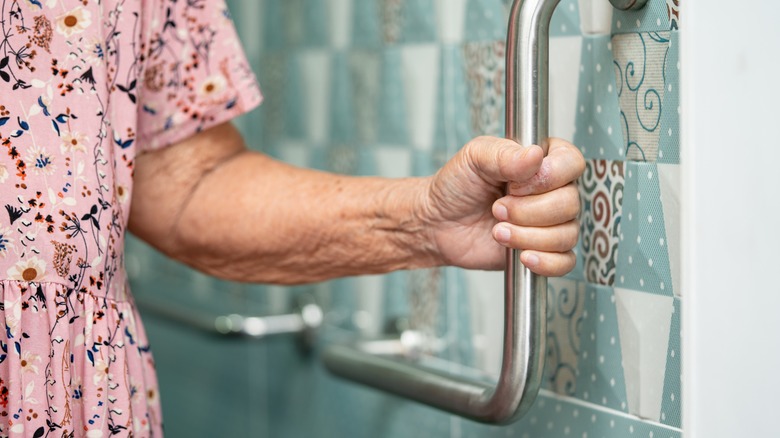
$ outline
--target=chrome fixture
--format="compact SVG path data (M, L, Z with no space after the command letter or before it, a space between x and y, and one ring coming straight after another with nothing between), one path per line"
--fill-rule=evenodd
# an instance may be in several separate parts
M511 250L507 252L507 267L505 273L505 305L502 367L497 384L488 384L483 381L424 366L408 354L400 342L395 349L384 340L332 345L325 350L323 358L326 367L336 375L450 412L480 422L498 424L510 423L520 418L531 406L542 382L545 357L547 279L536 275L520 263L518 251ZM525 145L540 145L546 152L548 147L548 81L549 23L559 0L515 0L511 10L507 43L507 108L506 115L507 137Z

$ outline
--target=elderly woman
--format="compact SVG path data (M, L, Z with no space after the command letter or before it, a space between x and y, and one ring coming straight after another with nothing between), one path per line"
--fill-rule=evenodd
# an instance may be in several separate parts
M4 153L0 161L0 195L6 214L0 217L0 280L5 328L0 335L0 436L162 436L162 430L153 360L129 291L123 264L123 239L127 228L168 255L208 273L237 281L294 284L342 276L445 265L479 269L502 269L505 247L524 249L520 260L535 272L553 277L573 268L579 204L574 181L583 170L583 159L569 143L553 139L546 159L538 146L524 147L503 139L477 137L433 177L412 179L355 178L294 168L249 150L228 120L259 105L262 97L243 55L222 0L0 0L0 139Z

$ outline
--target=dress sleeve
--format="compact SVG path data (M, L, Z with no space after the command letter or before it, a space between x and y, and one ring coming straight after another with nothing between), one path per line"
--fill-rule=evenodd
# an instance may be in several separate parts
M139 76L138 121L139 152L154 150L173 144L206 129L227 121L253 109L263 100L254 75L243 51L224 0L190 1L162 0L146 0L141 39L145 56L141 64L142 71Z

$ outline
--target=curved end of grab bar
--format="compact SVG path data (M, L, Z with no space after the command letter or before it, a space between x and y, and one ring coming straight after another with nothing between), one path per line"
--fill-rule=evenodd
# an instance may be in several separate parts
M479 379L466 377L410 361L400 348L396 354L387 351L387 340L380 346L376 343L359 343L351 345L332 345L325 350L323 359L326 367L336 375L453 413L476 421L497 424L509 423L521 417L532 405L542 381L545 356L547 279L534 274L520 263L519 250L507 251L507 268L505 274L505 303L503 357L500 377L494 386ZM553 13L560 0L513 0L507 42L507 137L525 145L539 145L546 149L548 134L548 70L549 24Z

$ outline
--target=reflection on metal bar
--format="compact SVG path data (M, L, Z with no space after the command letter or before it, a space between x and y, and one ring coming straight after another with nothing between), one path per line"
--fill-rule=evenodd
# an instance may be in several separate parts
M537 276L519 262L519 251L511 250L507 252L508 263L505 273L505 305L502 367L497 384L488 384L482 381L422 366L405 356L373 354L376 349L371 342L348 345L331 345L324 353L325 366L334 374L480 422L499 424L509 423L521 417L533 403L541 383L545 358L547 278ZM511 12L507 44L507 137L525 145L539 144L546 152L548 145L548 77L549 23L558 0L514 0Z
M266 316L250 316L234 314L214 316L201 311L182 308L171 302L152 298L137 298L136 303L142 314L152 314L167 320L206 332L213 335L230 336L259 339L275 336L294 334L304 334L313 330L321 325L323 317L320 307L312 302L308 302L301 305L296 313Z
M643 8L646 4L648 0L609 0L615 8L622 10L638 10Z

